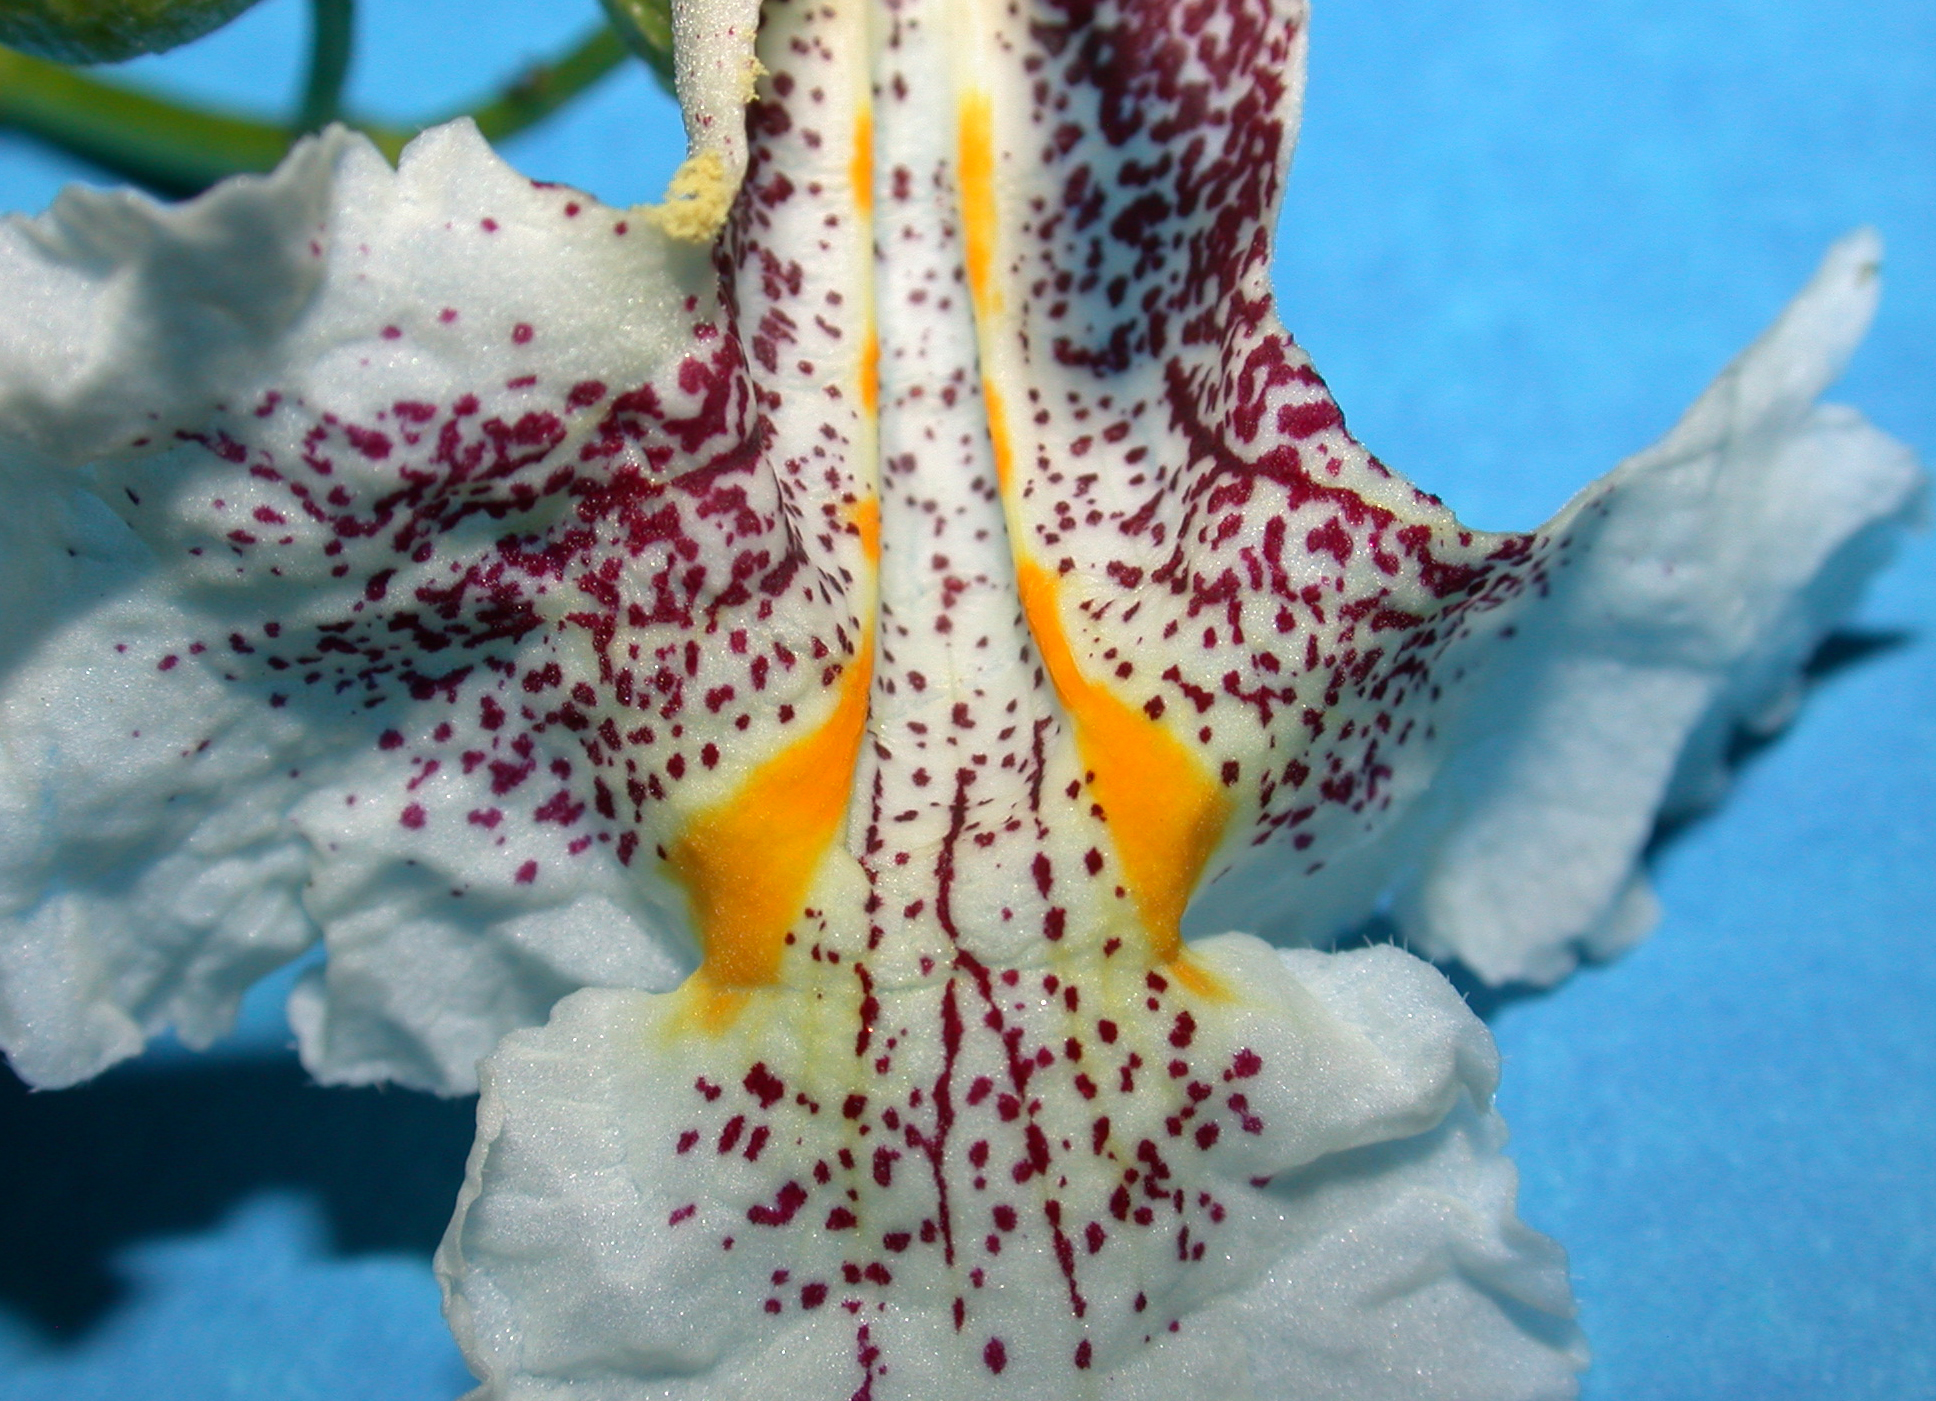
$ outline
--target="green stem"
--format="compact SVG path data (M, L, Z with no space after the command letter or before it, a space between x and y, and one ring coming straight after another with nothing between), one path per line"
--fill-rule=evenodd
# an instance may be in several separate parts
M191 195L230 175L273 170L295 138L287 125L240 114L206 110L162 98L131 85L99 79L0 46L0 125L15 127L166 195ZM499 93L438 120L470 115L489 140L501 141L556 111L625 61L628 52L618 34L602 26L555 61L534 65ZM421 127L400 127L349 117L345 121L369 137L392 163Z
M624 42L612 28L602 25L571 50L553 62L532 65L499 94L475 106L463 109L441 120L469 114L475 121L484 137L496 143L542 120L606 76L631 56Z
M187 108L124 85L88 77L65 67L0 47L0 123L22 129L68 151L167 194L193 193L232 173L271 169L286 150L290 139L287 128L235 115Z
M305 133L319 130L338 117L353 46L353 0L312 0L312 37L308 77L296 124L298 130Z

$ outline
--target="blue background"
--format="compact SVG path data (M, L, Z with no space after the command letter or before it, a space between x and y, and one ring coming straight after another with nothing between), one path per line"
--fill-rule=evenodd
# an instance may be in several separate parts
M1936 7L1927 0L1466 0L1318 0L1306 125L1286 215L1279 278L1286 320L1312 350L1363 441L1484 527L1526 526L1658 434L1802 282L1829 240L1859 222L1880 227L1891 253L1878 326L1837 395L1936 459ZM1936 1397L1936 618L1936 549L1918 537L1878 585L1793 729L1746 761L1729 804L1663 843L1655 867L1667 917L1649 943L1546 994L1474 996L1502 1044L1525 1219L1566 1243L1597 1362L1585 1385L1593 1401ZM443 1398L465 1385L427 1267L469 1144L469 1103L308 1087L284 1047L277 985L253 1001L243 1037L209 1057L162 1049L83 1090L28 1099L0 1071L0 1401L106 1398ZM366 0L354 95L364 109L398 118L440 109L589 24L593 0ZM506 152L528 174L578 184L615 203L655 198L681 150L675 113L642 74L626 74ZM134 71L180 90L262 105L296 90L305 19L298 0L270 0L229 31ZM36 209L88 169L0 133L0 207Z

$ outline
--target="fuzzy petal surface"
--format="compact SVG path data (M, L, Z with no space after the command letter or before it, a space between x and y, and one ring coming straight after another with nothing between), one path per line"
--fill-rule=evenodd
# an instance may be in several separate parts
M170 1022L195 1042L220 1034L243 987L322 936L332 956L291 1008L310 1066L323 1078L467 1089L478 1057L578 985L672 986L695 959L676 895L628 873L645 830L618 821L675 780L586 773L621 748L668 742L665 720L629 720L622 738L586 696L692 697L738 759L696 734L667 765L714 789L784 735L775 709L812 707L825 667L800 664L853 615L802 568L766 466L736 340L724 337L711 257L574 191L533 187L460 125L425 136L395 173L362 141L337 133L305 147L272 179L237 182L175 210L129 195L70 192L46 218L8 224L0 254L23 308L0 347L1 460L16 492L7 565L18 608L6 628L4 888L9 928L0 952L0 1038L25 1076L48 1085L86 1078ZM761 731L719 699L733 687L686 653L709 628L744 691L768 690ZM789 583L813 622L788 633ZM593 658L621 646L631 667Z
M453 1325L487 1397L724 1398L794 1396L1090 1398L1259 1397L1567 1397L1583 1360L1559 1249L1516 1221L1502 1125L1488 1107L1497 1067L1490 1038L1441 977L1396 949L1278 953L1244 935L1199 943L1198 967L1236 992L1211 999L1144 980L999 977L885 996L874 1018L881 1059L849 1054L846 1019L824 1002L806 1012L777 998L744 1014L732 1038L697 1039L680 996L589 991L562 1002L547 1029L514 1034L488 1064L468 1182L438 1260Z

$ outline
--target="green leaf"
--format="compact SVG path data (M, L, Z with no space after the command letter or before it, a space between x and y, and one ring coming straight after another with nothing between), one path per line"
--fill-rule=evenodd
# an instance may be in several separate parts
M0 0L0 43L43 58L81 64L114 62L170 49L200 37L226 23L254 4L256 0Z

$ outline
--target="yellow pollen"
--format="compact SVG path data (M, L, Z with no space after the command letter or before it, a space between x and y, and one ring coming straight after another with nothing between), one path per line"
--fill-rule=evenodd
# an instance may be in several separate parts
M737 182L728 176L724 163L714 150L702 150L688 157L675 172L668 186L664 204L644 208L644 217L673 239L700 244L710 243L723 227L737 192Z

